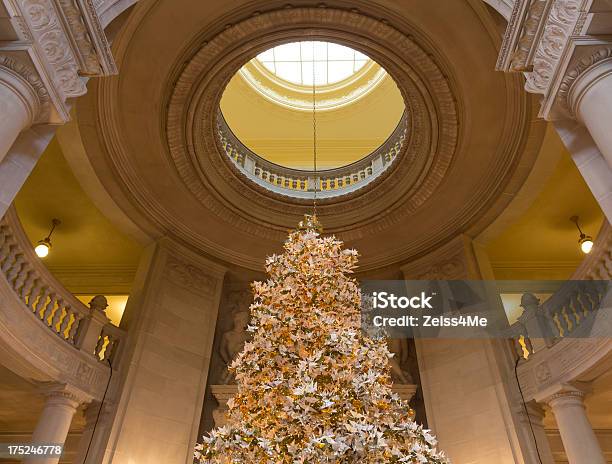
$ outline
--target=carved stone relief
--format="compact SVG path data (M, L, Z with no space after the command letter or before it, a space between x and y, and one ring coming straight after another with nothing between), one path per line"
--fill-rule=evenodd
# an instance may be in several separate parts
M208 274L201 269L191 264L183 262L175 258L168 259L168 268L167 273L170 280L197 293L208 295L214 295L216 288L218 279Z

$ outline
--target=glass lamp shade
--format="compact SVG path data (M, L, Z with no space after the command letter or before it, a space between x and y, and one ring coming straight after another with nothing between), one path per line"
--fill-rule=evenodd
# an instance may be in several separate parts
M37 245L34 250L38 257L43 258L45 258L49 254L51 246L49 242L44 241L40 241Z
M579 242L580 243L581 251L586 254L590 253L593 247L593 242L591 237L590 236L586 236L582 238L581 238Z

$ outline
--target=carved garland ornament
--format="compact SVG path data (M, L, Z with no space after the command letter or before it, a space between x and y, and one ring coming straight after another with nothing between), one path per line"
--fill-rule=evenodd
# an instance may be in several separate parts
M532 73L527 74L526 90L530 92L545 94L549 86L568 38L572 34L580 16L580 2L576 0L555 0L552 5L541 39L534 57L533 64L534 69Z

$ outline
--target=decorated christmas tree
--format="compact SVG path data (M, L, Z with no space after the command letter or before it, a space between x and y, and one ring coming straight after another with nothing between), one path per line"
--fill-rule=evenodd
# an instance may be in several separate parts
M357 251L342 248L342 242L332 237L321 237L316 217L308 216L298 231L291 233L284 246L284 254L269 257L266 263L267 281L253 283L254 297L249 330L254 335L230 366L238 384L238 393L229 402L228 424L211 432L196 448L195 457L202 463L262 464L339 463L379 464L386 463L448 463L442 452L437 452L435 438L410 418L408 404L392 392L389 361L391 355L383 337L367 337L361 330L361 294L355 279L350 276L357 264Z

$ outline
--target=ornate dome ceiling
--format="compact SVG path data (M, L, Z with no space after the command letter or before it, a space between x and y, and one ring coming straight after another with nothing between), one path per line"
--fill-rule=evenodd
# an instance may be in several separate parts
M460 234L477 235L504 209L527 175L540 144L544 124L536 121L529 98L522 90L519 77L493 72L500 39L482 2L411 2L410 7L396 2L352 2L349 10L343 2L329 2L322 8L300 1L290 8L278 2L192 2L185 0L162 2L141 1L113 46L122 71L118 77L92 82L91 91L77 105L77 119L88 158L104 190L110 193L123 217L152 238L168 236L227 264L260 270L266 255L278 249L286 234L310 208L308 200L285 197L248 182L225 154L217 136L217 114L224 87L241 67L270 48L300 40L332 42L352 48L378 62L396 82L407 108L409 136L391 169L377 182L344 196L323 200L319 212L327 232L336 234L361 252L363 271L406 262L434 249ZM177 22L168 34L158 34L170 16ZM449 16L462 23L461 29L444 27Z

